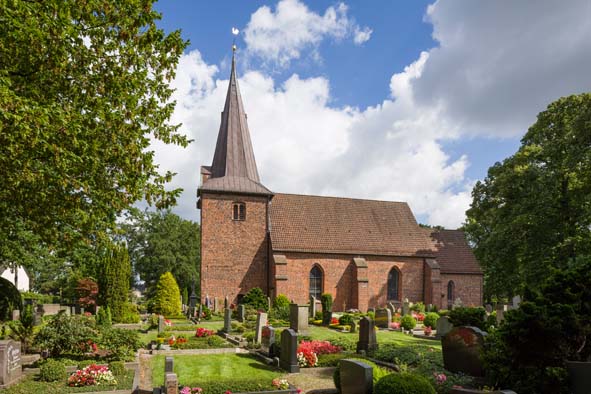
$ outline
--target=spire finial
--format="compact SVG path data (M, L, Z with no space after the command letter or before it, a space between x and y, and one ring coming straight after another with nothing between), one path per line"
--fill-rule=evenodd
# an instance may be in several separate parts
M236 37L239 33L239 29L238 29L234 27L232 29L232 33L234 37L233 39L233 43L232 48L233 54L235 53L237 48L236 43Z

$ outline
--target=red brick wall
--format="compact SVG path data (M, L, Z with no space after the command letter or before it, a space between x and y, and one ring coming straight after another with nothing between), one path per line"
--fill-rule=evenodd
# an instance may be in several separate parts
M260 287L264 292L268 291L267 286L267 242L266 231L267 197L243 196L203 193L201 200L201 296L203 301L206 295L223 299L227 294L232 302L237 302L237 294L245 294L251 287ZM246 204L246 221L233 221L232 216L232 206L233 202L242 202Z
M448 307L447 290L449 281L453 280L455 287L455 291L454 298L460 298L464 306L482 306L483 286L483 275L457 274L447 274L441 273L441 283L442 301L441 305L444 309ZM451 303L455 302L451 299Z

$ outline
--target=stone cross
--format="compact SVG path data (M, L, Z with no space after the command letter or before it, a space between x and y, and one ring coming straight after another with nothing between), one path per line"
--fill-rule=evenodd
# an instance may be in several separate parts
M485 310L487 314L488 314L492 313L493 309L492 305L490 304L486 304L485 306Z
M267 313L262 312L258 314L256 323L255 336L255 343L261 343L262 333L262 327L266 325L267 325Z
M341 394L372 394L373 390L373 367L359 360L354 360L344 359L339 362L340 368L340 380Z
M10 340L0 341L0 387L6 387L18 381L22 374L21 349L21 342Z
M389 325L392 320L392 313L390 309L384 308L382 309L378 309L375 314L375 324L380 328L389 328Z
M223 331L227 333L229 333L231 330L231 324L232 310L228 308L227 307L224 311L224 326Z
M452 304L452 309L453 309L464 306L463 305L463 303L460 297L457 297L454 301L453 306Z
M299 366L297 358L297 345L298 347L297 335L295 331L291 329L285 329L281 334L281 343L280 366L281 368L289 373L299 373Z
M374 322L371 318L367 317L363 317L360 321L359 340L357 343L357 353L361 353L362 351L367 352L376 348L377 348L377 343Z
M295 304L290 304L290 328L300 334L308 332L308 306L302 306Z
M440 316L436 323L436 338L441 338L447 334L453 328L453 324L450 321L448 316Z
M442 339L442 348L444 367L448 371L466 374L471 376L480 377L484 375L484 369L480 354L484 343L484 339L487 334L476 327L462 326L454 328L446 335Z
M314 296L310 296L310 298L309 303L310 301L309 308L309 318L315 318L316 312L316 299Z

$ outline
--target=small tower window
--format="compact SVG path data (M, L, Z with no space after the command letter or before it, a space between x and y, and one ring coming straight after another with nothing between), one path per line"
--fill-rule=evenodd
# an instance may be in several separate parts
M242 221L246 220L246 207L245 203L237 202L233 204L233 220Z

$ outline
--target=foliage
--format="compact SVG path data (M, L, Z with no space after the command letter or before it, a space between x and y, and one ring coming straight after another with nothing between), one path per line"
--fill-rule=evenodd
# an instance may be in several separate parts
M401 320L400 324L403 329L407 330L411 330L415 328L417 323L415 318L410 315L406 315L401 318Z
M125 373L125 365L123 361L113 361L108 364L108 366L109 370L115 375L121 375Z
M48 322L39 332L36 336L34 342L35 346L49 351L52 356L58 356L64 354L81 354L87 349L86 344L90 341L94 341L98 335L95 329L93 320L85 316L76 315L74 316L68 316L62 311L51 318Z
M76 371L68 378L68 386L73 387L78 387L100 385L115 385L118 383L112 373L107 366L97 365L94 363L84 368Z
M184 305L188 305L189 304L189 300L188 289L185 287L183 287L182 294L181 293L182 298L182 302Z
M167 316L176 315L181 314L180 293L179 288L175 279L171 272L166 272L161 275L156 288L156 291L153 302L153 306L154 312Z
M129 282L131 275L131 267L128 253L125 245L110 245L107 249L103 262L99 276L99 297L100 303L103 307L108 306L110 309L113 322L121 322L125 314L126 303L128 302Z
M486 337L483 358L489 382L497 386L510 387L518 392L563 393L567 389L565 360L591 361L591 259L587 258L586 263L564 271L556 271L538 291L526 291L525 297L519 308L506 312L504 323Z
M169 120L174 108L169 82L174 78L176 67L185 45L178 31L167 34L155 25L161 15L152 9L152 1L108 2L92 0L81 2L50 0L39 2L16 0L3 3L0 9L0 144L0 246L0 261L19 261L22 254L27 266L36 260L36 267L44 267L55 255L63 269L67 261L58 255L83 243L91 244L97 242L116 226L117 217L137 201L144 200L159 207L172 205L180 193L178 189L166 191L164 185L172 179L172 173L160 174L150 147L152 140L184 146L189 142Z
M86 309L94 309L96 305L98 294L98 285L93 279L89 278L83 278L78 280L76 290L78 298L78 303Z
M139 323L140 317L138 310L138 306L127 301L123 306L123 314L118 323L131 324Z
M424 313L425 311L425 306L423 302L415 302L417 303L413 303L413 304L409 309L418 313Z
M21 296L18 290L11 282L4 278L0 277L0 321L8 320L12 319L12 311L16 309L22 310L22 303Z
M440 317L438 313L432 312L428 312L425 317L423 321L424 326L426 327L430 327L433 329L437 328L436 327L436 323L439 318Z
M134 271L146 285L147 297L153 297L157 283L161 275L166 272L171 272L176 279L180 288L185 289L191 289L194 280L196 285L196 294L199 295L200 239L200 227L198 223L186 220L167 210L161 210L156 212L142 211L136 209L129 212L126 222L121 225L123 232L122 237L127 241L130 257ZM186 298L183 292L183 300L187 305L189 291Z
M374 394L435 394L435 390L427 379L417 374L403 373L392 373L380 379L376 384L374 388Z
M101 348L110 351L111 358L117 360L133 360L135 353L143 344L140 339L137 331L115 328L102 330L99 342Z
M107 305L106 307L99 308L99 309L96 315L96 324L101 327L105 327L106 328L111 327L112 323L112 319L110 309Z
M348 359L362 362L372 367L373 371L373 381L374 387L378 381L382 378L390 373L388 370L379 366L373 362L368 360L361 357L348 357ZM340 375L340 364L339 362L333 373L333 379L335 386L339 392L341 392Z
M49 382L58 381L64 379L66 375L66 370L65 365L58 361L52 359L48 359L45 363L42 364L40 368L39 379L42 381Z
M318 356L318 366L321 367L336 367L341 359L348 358L350 357L350 354L344 353L340 352L342 353L323 354Z
M342 325L351 325L352 321L353 323L354 318L352 314L350 314L344 313L338 320L339 324Z
M287 296L283 294L279 294L273 301L273 308L271 312L273 318L281 320L284 319L289 319L290 313L290 301Z
M59 303L60 301L59 296L55 296L50 294L42 294L30 291L26 291L24 292L20 292L23 300L32 300L33 304L44 304Z
M255 287L251 288L243 298L242 301L243 304L248 305L257 310L268 311L268 303L267 298L263 292L259 287Z
M15 340L20 341L22 345L22 353L27 353L29 346L34 335L34 318L33 309L32 305L26 305L20 317L20 320L12 321L9 322L10 331L10 337Z
M206 320L210 320L212 316L211 310L205 305L203 303L202 308L202 318Z
M321 303L323 312L330 311L332 311L332 307L333 301L332 295L329 293L325 293L321 294Z
M526 284L534 289L540 287L551 268L565 269L569 260L591 253L591 148L591 93L586 93L561 98L550 104L546 110L538 114L537 120L522 139L520 148L514 155L491 167L485 180L477 183L472 192L473 199L464 228L471 242L475 247L475 253L483 268L485 279L485 293L487 300L493 296L506 297L521 293Z
M487 330L486 315L486 310L482 307L457 307L449 311L449 318L451 323L455 326L472 326L477 327L482 330Z

